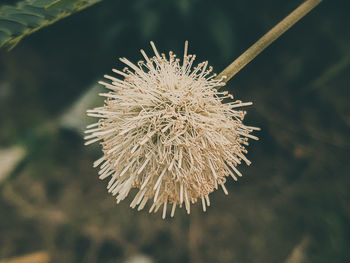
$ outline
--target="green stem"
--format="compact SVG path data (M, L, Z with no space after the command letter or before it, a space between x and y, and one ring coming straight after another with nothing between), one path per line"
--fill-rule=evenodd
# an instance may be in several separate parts
M217 77L218 78L225 76L227 77L223 81L227 82L259 54L274 41L279 37L315 7L323 0L307 0L286 17L268 32L240 56L219 74Z

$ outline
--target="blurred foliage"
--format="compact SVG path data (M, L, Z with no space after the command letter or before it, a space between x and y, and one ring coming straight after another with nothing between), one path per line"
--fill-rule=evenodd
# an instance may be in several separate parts
M9 47L11 49L17 45L24 37L29 35L70 15L94 4L102 0L23 0L21 1L17 1L17 5L6 5L6 3L0 6L0 47L5 46Z
M0 147L19 145L26 148L27 156L0 187L0 258L7 258L40 250L48 251L54 262L87 263L122 262L131 255L147 254L157 262L267 262L325 262L343 263L350 262L350 179L348 175L350 168L350 59L350 44L348 8L346 1L325 1L260 55L228 83L227 90L243 101L253 101L254 105L248 109L246 124L262 127L259 140L249 147L249 157L253 162L251 167L240 167L244 175L238 183L228 182L229 197L218 191L211 194L212 206L204 214L197 205L190 217L178 209L174 219L161 220L161 215L135 211L129 208L129 198L118 205L106 191L106 183L98 180L97 170L92 168L92 162L100 156L99 147L84 147L80 134L69 128L81 125L62 126L62 120L72 108L81 109L93 84L113 67L120 68L117 57L128 57L132 62L142 59L138 49L143 48L150 53L149 40L154 40L161 51L173 50L181 58L184 40L189 40L191 52L197 54L198 61L207 60L219 72L299 4L299 0L288 1L268 0L235 1L223 0L214 1L182 0L177 1L141 0L130 1L106 0L100 4L69 17L28 37L10 52L0 51Z

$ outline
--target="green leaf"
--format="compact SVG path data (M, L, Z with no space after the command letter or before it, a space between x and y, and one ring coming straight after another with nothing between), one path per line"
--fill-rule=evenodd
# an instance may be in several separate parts
M6 32L2 31L0 31L0 42L5 41L9 36L10 35Z
M86 8L103 0L22 0L17 2L17 4L12 6L8 5L0 5L0 47L7 47L9 50L15 47L21 39L39 30L44 27L52 24L62 19Z
M50 5L54 2L57 2L53 0L33 0L29 2L31 3L31 5L39 7L45 8Z
M78 2L80 1L78 0L56 0L51 3L51 4L46 6L45 8L48 9L55 9L68 10L73 8L77 1Z
M14 34L15 35L17 35L21 33L26 29L26 25L22 23L15 20L16 19L4 18L0 18L0 28L4 28L8 30L7 32L10 32Z
M15 20L19 20L26 23L24 24L28 26L26 27L30 27L34 28L40 26L44 19L42 16L35 15L22 13L13 13L15 14L10 14L9 17L15 19Z

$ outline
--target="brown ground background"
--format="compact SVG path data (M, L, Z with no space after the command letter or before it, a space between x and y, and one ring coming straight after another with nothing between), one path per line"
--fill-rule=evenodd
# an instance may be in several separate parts
M218 191L212 194L212 205L205 214L197 205L190 217L178 209L174 219L161 220L161 213L149 215L146 211L138 212L129 208L129 198L118 205L105 191L106 182L99 181L91 163L100 155L98 147L84 147L81 133L82 125L89 122L83 112L91 104L97 103L95 83L114 66L121 67L116 58L125 56L133 61L141 60L140 48L151 51L148 42L153 40L161 51L173 50L181 56L184 41L189 39L191 52L197 54L198 62L208 59L216 72L220 71L301 2L272 0L224 1L181 0L177 1L143 0L128 1L106 0L40 31L25 39L12 51L0 50L0 149L17 146L25 150L25 156L5 179L0 182L0 260L40 251L47 252L52 262L83 263L102 263L123 262L135 254L147 255L154 262L258 262L262 263L333 262L350 262L350 176L350 87L350 21L346 1L325 1L289 31L231 80L227 88L238 99L255 102L248 110L246 124L261 127L260 140L249 145L249 157L253 162L251 167L240 167L244 175L238 183L228 182L229 197Z

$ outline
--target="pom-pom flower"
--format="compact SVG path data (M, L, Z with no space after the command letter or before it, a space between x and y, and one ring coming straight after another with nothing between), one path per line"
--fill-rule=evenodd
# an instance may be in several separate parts
M236 108L253 104L250 102L232 101L233 96L225 92L219 92L218 88L225 85L223 78L217 79L207 61L192 68L195 56L187 54L188 45L186 41L182 63L171 51L168 58L163 54L159 54L153 42L150 43L156 56L150 57L141 49L145 61L140 61L135 65L125 58L119 59L128 66L122 71L113 69L123 80L108 75L104 76L109 82L98 82L111 91L99 95L106 97L104 106L88 111L88 116L97 117L99 121L87 127L86 145L101 141L103 156L94 163L94 167L100 166L99 179L109 178L108 192L116 197L117 203L126 198L132 188L137 188L138 191L130 206L139 210L143 209L149 200L151 204L149 212L156 211L163 206L163 218L165 218L168 204L172 204L171 216L174 216L176 206L185 207L190 214L190 204L200 199L204 212L210 204L209 194L220 186L226 195L228 193L225 187L226 177L230 176L236 181L238 176L242 176L236 167L242 160L249 166L250 162L245 156L248 138L259 139L249 133L259 128L246 126L242 122L246 113ZM227 103L223 103L223 99L232 99Z

